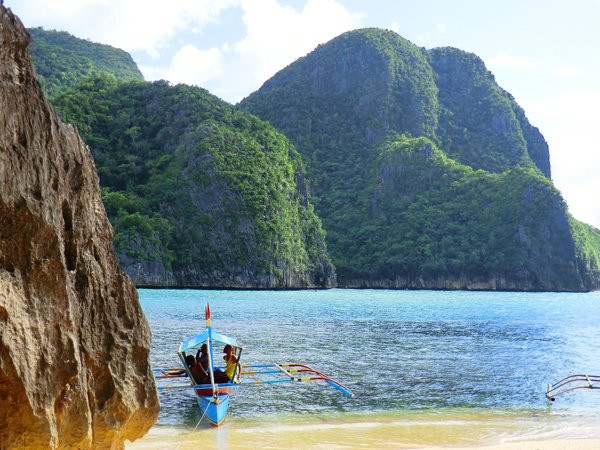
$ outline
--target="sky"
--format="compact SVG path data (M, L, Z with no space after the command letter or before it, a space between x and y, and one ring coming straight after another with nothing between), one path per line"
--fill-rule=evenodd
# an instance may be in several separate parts
M358 28L375 27L393 30L416 45L427 48L450 46L477 54L494 75L499 85L513 95L533 125L539 128L549 145L553 180L576 218L600 229L600 141L596 132L600 125L600 0L246 0L96 0L4 0L4 4L20 17L25 26L67 31L76 36L123 49L130 53L147 80L165 79L171 82L197 85L231 103L236 103L257 89L279 70L341 33Z

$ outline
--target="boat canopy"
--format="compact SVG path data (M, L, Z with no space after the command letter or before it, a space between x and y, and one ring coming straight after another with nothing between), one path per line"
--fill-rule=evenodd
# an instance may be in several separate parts
M186 339L180 344L179 353L187 351L190 349L198 349L202 343L206 342L208 338L208 333L209 332L205 331L196 335ZM229 344L234 347L238 347L236 339L222 334L216 331L212 330L211 333L211 340L225 344Z

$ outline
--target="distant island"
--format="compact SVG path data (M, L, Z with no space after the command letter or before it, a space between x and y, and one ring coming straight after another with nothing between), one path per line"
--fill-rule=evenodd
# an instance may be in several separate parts
M41 85L65 121L76 124L93 153L103 189L105 207L115 230L115 246L122 267L139 286L258 288L351 287L377 288L587 291L600 287L600 231L570 217L563 199L552 183L548 147L540 131L531 125L511 95L499 87L478 56L453 48L421 49L391 31L367 29L344 33L282 70L237 106L228 105L200 88L140 81L133 59L123 73L123 52L60 33L60 40L44 37L45 31L34 28L31 52L35 68L54 84ZM61 87L61 73L73 74ZM99 67L83 72L75 67Z

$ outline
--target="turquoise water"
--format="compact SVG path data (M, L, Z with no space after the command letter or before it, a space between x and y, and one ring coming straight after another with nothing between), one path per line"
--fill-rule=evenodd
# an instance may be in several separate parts
M271 291L149 290L141 289L140 301L154 334L150 360L154 366L178 365L176 351L181 340L202 330L204 326L204 306L208 300L211 304L213 328L236 337L244 350L241 363L299 362L308 364L339 380L356 393L354 398L346 398L335 390L321 383L303 383L241 388L233 393L229 415L234 420L280 417L284 419L303 414L334 416L375 412L392 414L403 411L451 411L456 409L516 412L523 411L561 416L593 414L596 418L600 407L600 390L579 390L561 397L551 404L544 397L546 385L573 373L600 374L600 294L363 290ZM195 426L199 411L190 392L184 391L160 391L161 410L158 425Z

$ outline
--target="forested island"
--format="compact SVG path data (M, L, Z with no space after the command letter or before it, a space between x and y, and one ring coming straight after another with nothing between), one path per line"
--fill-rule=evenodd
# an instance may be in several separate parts
M108 215L116 230L115 247L123 268L140 284L158 286L229 287L248 288L329 287L335 285L335 274L326 249L321 224L309 200L303 164L293 145L280 133L256 117L222 101L200 88L182 85L170 86L165 82L138 82L122 83L110 78L89 80L53 100L65 120L76 124L93 153L103 189L103 199Z
M201 88L140 80L133 59L123 72L122 50L113 49L115 59L101 56L94 44L60 32L60 40L40 36L53 33L34 28L31 54L35 67L54 85L42 82L48 96L65 121L76 124L91 150L100 176L106 210L115 230L115 246L121 265L139 286L260 288L355 287L586 291L600 286L600 231L572 218L562 197L552 183L548 145L510 94L500 88L479 57L453 48L421 49L389 30L367 29L344 33L282 70L237 106L229 105ZM74 68L101 66L84 72ZM63 47L69 49L68 57L62 58Z

